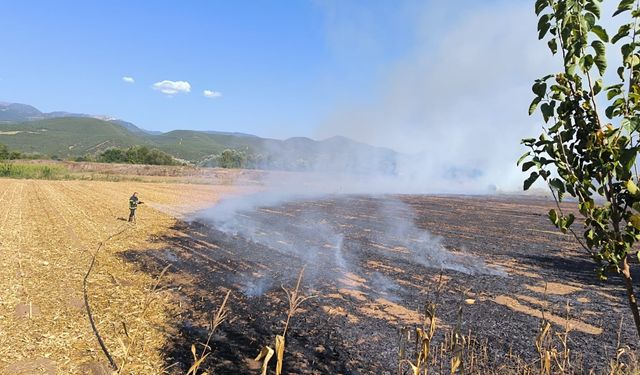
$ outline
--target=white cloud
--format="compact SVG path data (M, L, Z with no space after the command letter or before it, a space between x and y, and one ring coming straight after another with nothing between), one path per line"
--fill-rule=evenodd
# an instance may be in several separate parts
M178 81L162 80L164 81L157 82L153 84L152 88L165 94L169 96L180 93L189 93L191 90L191 86L189 82L185 81Z
M217 98L222 96L222 93L218 91L208 90L204 90L202 95L208 98Z
M127 76L123 76L122 79L123 82L128 83L135 83L135 79L133 77Z

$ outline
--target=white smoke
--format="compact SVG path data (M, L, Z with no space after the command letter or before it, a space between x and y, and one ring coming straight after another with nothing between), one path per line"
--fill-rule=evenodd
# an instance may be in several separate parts
M195 220L207 223L218 231L258 244L282 259L295 260L307 266L305 280L313 285L318 278L332 279L348 273L363 275L362 265L366 262L368 255L374 253L376 258L385 258L434 269L458 271L464 273L506 276L500 269L490 267L479 257L459 251L453 252L444 246L442 239L415 225L415 215L409 206L392 196L364 197L350 195L328 194L318 191L281 191L272 189L251 195L229 198L195 216ZM275 285L275 280L269 275L244 274L239 277L238 283L246 296L260 295ZM347 225L344 217L336 217L336 212L326 206L341 205L348 212L349 207L357 208L354 200L365 199L375 205L375 213L352 212L353 218L361 224ZM383 293L391 298L397 288L379 277L371 282L387 285ZM368 223L371 227L359 227Z
M496 191L521 192L524 175L514 163L526 149L520 145L520 139L538 136L543 120L537 115L529 117L527 111L533 96L530 88L536 78L563 70L560 55L552 56L544 41L538 41L537 20L532 1L495 0L489 1L467 1L403 0L371 3L352 0L316 0L317 8L324 12L327 44L344 70L353 71L354 81L326 79L329 92L343 92L337 105L320 121L316 134L319 138L341 135L372 144L391 148L409 156L398 160L395 191L415 191L447 193L491 193ZM629 22L628 13L611 19L617 1L602 3L602 25L614 34L621 22ZM610 66L619 66L620 52L615 48L607 52ZM349 88L354 84L370 89L367 93ZM605 78L615 79L615 68L610 68Z
M373 93L365 100L358 96L343 98L340 105L325 117L316 132L320 138L338 134L412 155L400 161L398 167L398 186L421 187L427 191L486 193L496 189L514 191L521 190L523 176L514 163L524 151L519 140L538 133L540 121L527 115L527 110L532 97L530 87L535 79L556 69L544 43L537 40L536 19L532 4L526 1L456 2L400 0L391 7L369 7L369 3L346 1L318 1L319 7L327 13L328 44L340 44L336 54L349 50L347 44L352 43L355 50L361 38L379 43L378 48L388 55L391 43L408 44L396 57L379 68L371 77L363 78L365 85L373 88ZM378 30L387 27L394 36L401 29L407 29L404 35L408 41L388 41ZM362 64L376 53L361 52Z

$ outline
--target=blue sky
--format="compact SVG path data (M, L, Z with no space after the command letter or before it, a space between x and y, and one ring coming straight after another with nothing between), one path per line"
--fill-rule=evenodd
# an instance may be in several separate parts
M393 0L369 6L363 2L269 1L64 1L3 1L3 58L0 62L0 100L31 104L44 111L62 110L95 114L108 114L131 121L145 128L164 131L179 128L238 131L276 137L313 136L313 127L344 98L366 98L371 90L371 83L384 65L409 49L413 38L411 27L404 23L403 7ZM164 80L189 82L192 91L168 96L152 89L153 84ZM377 23L375 33L370 30L347 30L368 23ZM221 96L210 98L203 97L203 90L217 91ZM134 83L125 83L121 77L133 77ZM397 12L397 16L387 17L389 12Z

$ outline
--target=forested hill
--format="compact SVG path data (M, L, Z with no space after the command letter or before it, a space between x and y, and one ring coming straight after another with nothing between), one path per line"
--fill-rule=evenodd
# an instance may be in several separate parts
M263 138L247 134L210 131L176 130L164 133L143 130L128 122L107 117L63 112L44 113L31 106L13 103L0 103L0 144L6 144L10 149L26 153L34 153L66 159L95 156L111 148L125 148L141 145L159 149L180 159L202 165L215 164L223 156L235 158L246 166L295 170L335 170L357 172L393 173L398 155L393 150L371 146L342 137L335 137L320 141L299 137L282 140Z

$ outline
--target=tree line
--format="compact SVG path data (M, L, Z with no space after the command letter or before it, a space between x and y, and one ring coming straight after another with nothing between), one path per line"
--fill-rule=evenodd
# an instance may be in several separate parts
M176 160L173 156L163 151L145 146L132 146L127 149L111 148L104 151L97 156L96 161L107 163L120 163L137 164L160 165L176 165L183 164Z
M9 150L7 146L3 144L0 144L0 160L13 160L18 159L31 158L27 155L21 153L17 151L13 151Z

